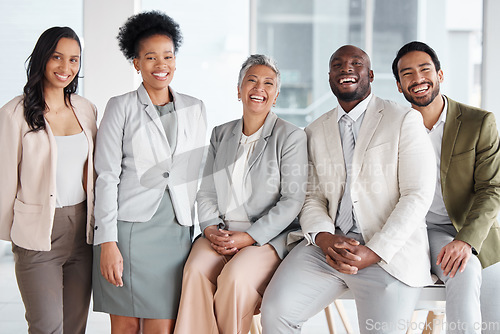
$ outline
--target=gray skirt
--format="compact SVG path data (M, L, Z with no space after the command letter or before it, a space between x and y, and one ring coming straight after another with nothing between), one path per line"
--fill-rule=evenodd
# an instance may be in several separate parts
M93 291L94 311L123 316L151 319L176 319L181 289L183 267L191 249L193 228L181 225L177 222L169 193L166 191L154 216L148 222L134 222L118 221L118 246L123 258L123 287L117 287L106 281L100 271L100 246L94 246Z

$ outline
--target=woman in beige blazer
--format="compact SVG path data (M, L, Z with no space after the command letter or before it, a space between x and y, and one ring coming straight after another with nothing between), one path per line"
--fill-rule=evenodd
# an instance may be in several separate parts
M199 219L203 237L197 239L184 268L182 293L175 333L248 333L254 312L259 312L261 298L268 283L277 267L287 252L286 237L288 231L298 225L296 218L304 202L307 177L307 154L305 133L295 126L277 117L271 110L279 94L280 80L279 70L271 59L263 55L252 55L244 63L240 71L238 83L238 96L243 106L243 118L215 127L212 134L203 180L197 197ZM192 320L196 313L196 321Z
M12 241L17 281L26 310L29 333L85 333L86 322L91 292L92 248L93 224L93 186L94 182L93 151L96 132L96 108L89 101L75 94L77 89L80 66L81 48L79 39L73 30L67 27L54 27L47 30L40 36L30 57L27 69L28 81L24 88L24 94L13 99L0 109L0 146L2 185L0 189L0 239Z

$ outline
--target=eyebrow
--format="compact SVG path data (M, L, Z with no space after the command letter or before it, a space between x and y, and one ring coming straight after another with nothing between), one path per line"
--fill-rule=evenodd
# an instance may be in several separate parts
M157 54L157 52L153 51L149 51L151 52L148 52L144 54L145 56L153 54ZM175 52L168 50L163 52L164 53L172 53L172 54Z
M423 63L416 66L419 67L429 66L432 66L432 64L428 62L425 62L427 63ZM401 73L405 71L413 69L410 67L405 67L407 68L403 68L398 72Z
M63 53L56 51L54 51L54 54L65 55ZM74 55L72 56L69 57L76 57L80 58L80 55Z
M275 79L271 77L265 77L265 79L273 80L274 82ZM249 74L248 77L253 77L257 78L257 76L252 74Z
M349 57L351 58L357 59L364 60L364 57L356 55L354 55L352 56ZM333 61L339 60L342 58L340 57L335 57L330 61L334 62Z

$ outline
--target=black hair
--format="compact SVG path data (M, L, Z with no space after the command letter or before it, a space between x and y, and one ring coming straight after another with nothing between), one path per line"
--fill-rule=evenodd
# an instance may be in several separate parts
M45 130L45 124L44 113L47 108L44 93L44 80L46 67L47 63L54 52L60 39L67 38L76 40L81 50L81 43L76 33L70 27L52 27L43 32L39 38L31 54L26 61L27 63L27 82L24 88L24 96L23 103L25 120L32 131ZM66 106L71 105L70 95L76 92L78 87L78 73L71 82L64 89L64 97Z
M397 55L392 64L392 68L393 74L397 82L400 82L400 79L398 71L398 63L401 58L407 54L414 51L419 51L427 53L431 58L431 59L434 64L436 71L439 71L441 68L440 62L436 53L431 47L426 44L422 42L417 41L413 41L406 44L398 51Z
M165 35L173 41L174 47L174 53L176 53L182 42L182 36L179 25L169 16L159 11L150 11L137 14L128 18L125 24L119 28L119 32L117 38L119 42L119 48L128 60L132 60L138 56L139 44L141 41L154 35Z

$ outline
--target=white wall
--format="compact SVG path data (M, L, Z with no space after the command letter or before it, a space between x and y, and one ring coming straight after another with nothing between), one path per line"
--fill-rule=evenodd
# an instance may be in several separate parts
M105 106L110 97L123 94L136 88L133 66L127 61L119 49L117 39L118 29L126 20L130 16L140 9L140 0L85 0L83 13L84 21L83 25L84 47L83 53L84 71L80 84L83 84L85 97L92 101L98 108L99 119L102 118Z
M499 59L500 55L500 40L499 36L500 28L500 21L497 16L500 12L500 1L496 0L484 0L483 11L483 51L482 74L482 100L481 107L487 110L495 113L497 121L497 127L500 123L500 108L499 89L500 63Z

